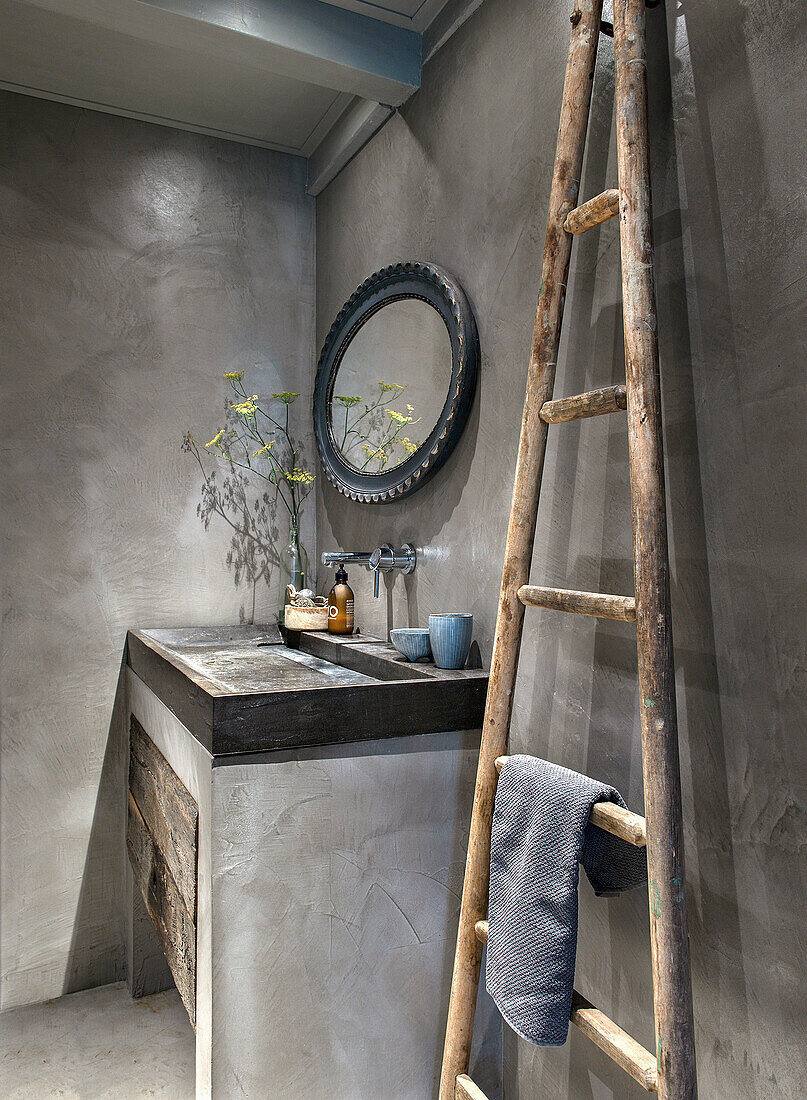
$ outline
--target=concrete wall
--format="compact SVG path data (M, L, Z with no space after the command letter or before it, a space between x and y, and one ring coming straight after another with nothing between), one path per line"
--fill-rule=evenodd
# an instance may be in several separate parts
M229 527L215 515L206 533L196 513L202 477L178 444L189 427L206 443L220 419L226 390L222 370L247 369L250 392L310 391L313 344L313 202L304 195L305 165L301 160L141 123L4 93L0 94L0 328L2 335L2 552L3 594L0 915L3 1008L120 978L123 964L123 754L116 692L125 632L131 626L233 623L253 615L272 618L280 601L277 571L253 593ZM308 409L300 402L297 427L310 440ZM309 546L314 509L309 507Z
M671 5L649 13L655 220L688 871L701 1096L713 1098L787 1098L803 1094L807 1042L805 898L805 662L807 627L803 574L807 524L802 491L807 478L804 279L807 230L805 195L807 8L792 0L779 7L718 0L710 4ZM360 625L381 634L392 623L425 623L430 611L471 610L485 659L489 659L556 133L570 6L543 0L488 0L426 68L422 89L319 197L317 216L317 326L320 343L343 300L370 272L393 261L423 259L446 266L463 283L477 312L483 353L479 395L465 435L446 467L408 502L373 508L350 503L320 480L319 547L357 549L409 539L426 548L415 576L390 582L384 599L374 602L367 572L350 571ZM631 627L529 611L511 745L614 782L635 809L642 805L634 640ZM632 584L624 421L614 416L552 430L533 570L537 582L629 594ZM645 895L601 901L582 885L579 988L647 1045L653 1044ZM612 222L576 244L556 392L568 394L623 379L617 231ZM644 1094L576 1033L564 1049L542 1051L505 1036L506 1095L524 1100L631 1098ZM612 45L603 42L582 195L614 185Z
M426 1100L436 1095L442 1056L441 1022L447 1010L454 945L453 931L466 849L465 832L478 753L479 734L468 731L274 753L260 761L214 767L212 777L213 1098L219 1100L242 1096L264 1100L394 1100ZM501 1053L500 1024L489 997L478 1012L477 1044L472 1054L477 1080L491 1100L498 1100Z

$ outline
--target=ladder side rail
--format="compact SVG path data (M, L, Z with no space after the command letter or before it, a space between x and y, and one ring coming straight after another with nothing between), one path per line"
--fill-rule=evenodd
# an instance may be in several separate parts
M528 582L548 427L540 418L540 409L552 396L572 242L562 225L578 200L603 0L578 0L575 7L561 108L555 164L549 206L538 303L533 334L515 479L474 797L438 1100L454 1100L456 1077L468 1071L482 951L475 934L476 922L487 918L492 815L497 779L495 759L506 751L524 613L517 591Z
M689 950L686 914L681 792L675 695L655 293L653 271L652 215L650 194L644 0L614 0L618 166L621 201L620 217L629 448L638 652L638 672L648 856L650 924L658 1068L658 1089L661 1100L695 1100L697 1095Z

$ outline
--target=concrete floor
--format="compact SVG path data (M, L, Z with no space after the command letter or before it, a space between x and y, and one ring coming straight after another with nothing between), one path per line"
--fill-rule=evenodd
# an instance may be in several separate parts
M0 1015L0 1090L3 1100L43 1100L57 1097L63 1100L136 1100L140 1098L169 1098L173 1100L194 1100L195 1036L178 995L174 989L133 1002L122 982L69 995L43 1004L11 1010Z

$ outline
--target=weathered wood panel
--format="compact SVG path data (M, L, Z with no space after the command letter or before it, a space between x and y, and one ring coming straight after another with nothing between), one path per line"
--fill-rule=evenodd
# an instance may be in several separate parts
M402 736L479 728L484 707L487 680L483 677L461 683L448 679L425 679L332 687L216 699L215 756L326 744L346 743L383 737Z
M195 1023L196 967L196 933L195 924L168 868L148 829L130 791L128 797L127 848L135 879L141 891L150 916L159 935L178 990L194 1027Z
M133 714L131 718L129 788L154 842L161 854L190 913L195 920L196 906L198 811L194 800Z
M127 636L127 659L130 668L157 696L208 751L213 752L213 717L214 701L218 693L216 685L200 675L153 640L146 640L131 630Z

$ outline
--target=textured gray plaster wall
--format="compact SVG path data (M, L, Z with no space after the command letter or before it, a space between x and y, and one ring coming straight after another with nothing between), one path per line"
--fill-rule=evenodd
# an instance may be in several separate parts
M465 830L478 751L478 732L438 734L271 754L262 761L214 767L212 775L212 848L213 1098L220 1100L241 1096L265 1100L427 1100L437 1093L442 1053L441 1018L447 1010L454 947L452 926L465 858ZM478 1012L479 1027L473 1056L477 1080L491 1100L499 1098L500 1028L489 997Z
M716 0L672 5L648 14L656 250L694 985L701 1096L712 1098L790 1098L803 1094L807 1057L805 893L805 659L807 632L804 579L807 520L803 488L807 478L805 348L807 8L793 0L779 6ZM317 213L317 328L320 345L340 304L369 272L397 260L425 259L444 265L463 283L477 312L483 352L480 390L468 428L451 460L427 487L404 503L373 508L346 501L320 479L318 546L368 550L381 541L410 539L425 549L415 575L390 581L384 598L374 603L368 574L351 571L360 624L381 634L390 624L425 623L429 611L471 610L485 660L490 653L568 36L568 4L545 0L488 0L426 68L422 88L320 196ZM511 745L614 782L635 809L642 806L634 637L630 626L530 611L527 620ZM552 429L532 574L535 582L629 594L633 584L624 422L613 416ZM646 895L600 901L582 884L578 988L653 1048ZM620 381L623 375L617 231L613 221L576 244L557 387L559 395ZM558 1051L534 1048L505 1036L506 1095L524 1100L631 1098L644 1094L576 1033ZM599 59L582 194L591 196L616 182L612 113L613 50L606 40Z
M313 201L304 195L305 165L300 159L0 92L0 330L2 334L2 561L3 583L0 914L3 1007L32 1002L122 977L124 853L122 699L117 687L125 630L136 625L226 624L277 613L279 577L253 587L227 560L233 531L214 515L206 532L196 513L202 477L178 444L190 427L206 442L221 418L226 386L221 371L246 369L251 392L312 390L314 247ZM300 403L298 428L310 442L309 417ZM310 507L307 533L311 544L314 508Z

